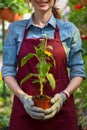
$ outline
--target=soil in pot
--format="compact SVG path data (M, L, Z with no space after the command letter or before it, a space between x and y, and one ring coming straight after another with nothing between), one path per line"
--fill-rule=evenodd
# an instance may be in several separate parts
M36 107L43 108L43 109L47 109L51 107L51 97L45 95L41 95L41 97L39 94L38 96L34 96L33 99L34 102Z

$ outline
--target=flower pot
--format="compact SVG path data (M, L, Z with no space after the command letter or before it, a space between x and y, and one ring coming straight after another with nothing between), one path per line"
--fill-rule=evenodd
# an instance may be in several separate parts
M23 19L22 18L22 16L20 14L16 13L13 12L12 9L8 8L1 8L0 11L0 19L5 20L11 22L19 20Z
M40 96L38 95L39 96L34 96L33 99L34 102L36 107L43 108L43 109L47 109L51 107L51 97L49 97L45 95Z
M87 0L81 0L83 5L87 5Z

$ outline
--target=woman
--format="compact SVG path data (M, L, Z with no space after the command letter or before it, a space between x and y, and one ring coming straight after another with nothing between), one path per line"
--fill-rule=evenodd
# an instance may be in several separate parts
M4 48L3 62L2 71L3 77L5 82L15 95L14 98L13 106L12 111L10 122L9 130L37 130L42 129L42 130L46 129L53 130L78 130L77 119L74 101L73 94L73 93L80 85L85 77L84 66L83 60L82 59L82 55L81 40L79 32L75 25L71 24L73 23L63 21L55 18L56 17L53 17L58 15L54 15L55 10L54 5L56 1L54 0L31 0L30 2L34 8L34 12L29 20L25 20L19 21L13 23L9 26L9 30L5 41ZM55 91L47 90L46 88L45 93L48 95L52 97L51 104L52 102L52 105L50 109L44 110L41 108L35 107L32 98L32 96L36 94L38 90L35 88L29 79L27 83L26 81L21 87L20 83L22 79L26 74L35 70L34 59L30 64L26 64L24 69L21 68L20 63L21 59L28 54L28 53L33 51L33 48L37 42L40 42L40 38L44 38L43 34L47 34L49 38L47 42L53 46L53 54L55 58L56 62L56 70L51 70L56 80L56 87ZM68 76L67 68L70 68L70 76Z

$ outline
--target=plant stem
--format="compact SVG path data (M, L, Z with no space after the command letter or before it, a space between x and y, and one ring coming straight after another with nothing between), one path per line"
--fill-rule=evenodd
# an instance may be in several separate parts
M43 85L41 81L40 84L40 95L43 95Z

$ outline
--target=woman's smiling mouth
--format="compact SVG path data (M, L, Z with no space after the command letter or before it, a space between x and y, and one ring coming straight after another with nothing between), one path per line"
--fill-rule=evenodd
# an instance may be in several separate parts
M43 5L47 4L49 2L37 2L40 6Z

